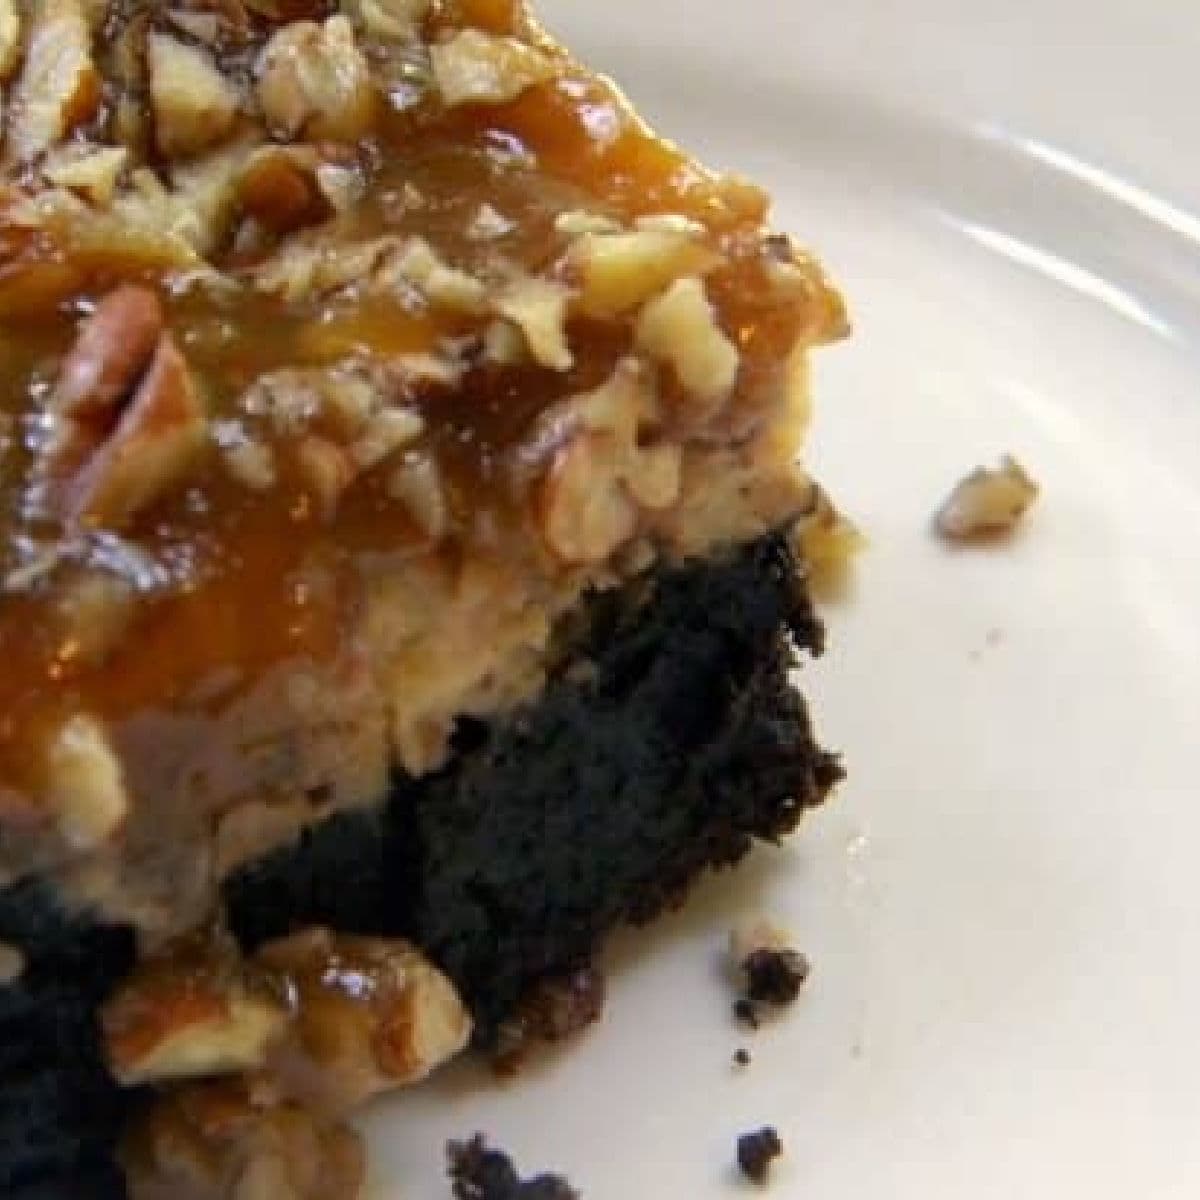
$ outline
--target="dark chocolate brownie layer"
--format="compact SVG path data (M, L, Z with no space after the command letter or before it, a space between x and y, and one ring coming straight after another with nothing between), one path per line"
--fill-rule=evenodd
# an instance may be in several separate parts
M534 981L587 963L605 933L619 923L644 921L680 899L701 870L738 861L756 838L777 839L820 799L841 774L837 761L814 743L802 701L789 682L795 644L819 650L819 628L804 598L785 539L771 536L726 559L673 570L593 601L580 650L532 708L500 724L463 726L450 765L424 780L397 779L387 806L377 813L338 816L227 883L229 923L246 946L306 925L325 924L347 931L409 936L452 976L470 1005L485 1043ZM123 1193L105 1154L131 1098L119 1094L102 1068L94 1011L133 958L129 932L64 920L36 887L21 886L0 894L0 938L25 949L31 965L18 984L0 990L0 1053L6 1086L0 1092L0 1195L78 1200L109 1200Z
M836 760L815 745L801 697L788 683L794 641L817 650L820 630L796 580L796 568L783 538L771 536L725 560L675 570L594 601L585 647L526 713L495 727L474 723L459 732L454 760L443 772L419 781L397 780L388 809L379 816L342 816L313 831L297 848L274 856L231 881L226 894L233 928L249 946L310 923L409 937L452 977L473 1011L481 1039L487 1042L533 981L586 964L603 934L621 922L644 922L680 897L705 867L733 864L748 851L755 837L774 840L792 829L804 810L818 803L841 773Z
M0 1196L13 1200L101 1200L123 1195L122 1181L111 1160L110 1148L131 1097L121 1095L103 1063L97 1027L97 1009L134 961L132 932L65 916L40 884L24 883L0 892L0 940L22 952L26 966L18 981L0 989Z

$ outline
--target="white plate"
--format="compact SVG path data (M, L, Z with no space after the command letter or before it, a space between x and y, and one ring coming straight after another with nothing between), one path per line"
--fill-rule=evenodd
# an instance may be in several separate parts
M858 336L820 357L815 465L873 537L855 600L832 615L832 653L808 678L824 737L846 753L852 781L794 846L704 890L685 914L619 948L607 1021L568 1054L506 1089L469 1066L371 1116L379 1196L447 1197L439 1148L446 1137L484 1130L528 1167L563 1168L590 1199L704 1200L729 1194L735 1135L769 1121L789 1148L772 1195L799 1200L1050 1198L1193 1200L1200 1194L1200 180L1194 121L1200 105L1200 9L1166 0L909 0L739 0L544 0L545 17L581 53L613 72L661 127L717 164L743 169L775 190L780 220L819 250L852 301ZM730 920L753 907L785 917L816 964L810 989L784 1023L746 1038L733 1027L716 966ZM1001 552L947 553L927 536L929 513L964 469L1011 449L1043 480L1045 497L1023 537ZM729 1056L744 1043L755 1057L748 1072L733 1071Z

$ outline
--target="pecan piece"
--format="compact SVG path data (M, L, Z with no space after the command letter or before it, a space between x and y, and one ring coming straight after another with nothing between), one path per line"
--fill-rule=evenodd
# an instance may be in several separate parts
M353 1200L361 1194L366 1162L361 1141L352 1130L330 1119L292 1104L277 1103L253 1084L241 1079L198 1082L169 1090L146 1107L127 1137L121 1154L135 1195L144 1200L179 1200L183 1197L231 1200Z
M61 415L84 421L111 415L121 400L130 393L150 362L164 328L164 316L158 296L147 288L123 284L101 300L90 317L84 322L74 345L64 361L53 400L54 409Z
M966 542L1007 535L1014 532L1039 495L1038 484L1012 455L1005 455L997 468L978 467L959 482L935 515L935 530L942 538L952 542Z
M0 77L6 77L16 65L21 51L21 18L15 0L0 0Z
M578 433L557 455L540 491L539 502L544 537L553 551L565 561L578 564L600 562L633 537L637 527L638 510L621 477L618 466L619 448L609 433Z
M104 1023L110 1062L115 1076L125 1087L236 1073L263 1067L273 1046L283 1039L291 1018L286 1008L266 995L254 995L241 980L210 978L154 963L126 983L105 1007Z
M221 139L232 127L237 117L240 99L234 85L224 77L207 51L183 42L167 34L152 34L147 40L147 57L151 101L154 109L156 138L160 151L169 156L189 155Z
M344 1111L373 1096L422 1079L467 1046L472 1022L452 983L414 948L401 941L336 934L324 929L312 929L266 944L256 955L257 964L287 981L287 990L295 1002L295 1030L284 1053L277 1057L277 1085L283 1094L312 1102L327 1110Z
M47 0L34 8L38 13L27 45L24 64L17 86L8 135L10 148L17 159L28 162L95 115L101 99L101 81L91 54L91 34L80 0Z
M206 446L207 432L204 407L185 360L170 334L161 336L150 365L114 430L67 488L65 512L66 521L120 528L182 476Z
M548 52L510 37L493 35L479 30L461 30L448 40L431 47L430 52L434 77L443 101L449 107L470 104L499 105L514 100L529 88L554 78L558 71L558 64Z
M353 27L344 15L335 15L320 25L310 21L295 22L278 30L264 48L258 64L257 96L265 118L274 133L284 137L353 141L366 131L373 116L376 98L366 58L356 44Z
M734 389L740 364L737 347L720 326L700 278L690 277L676 281L665 293L646 304L637 318L635 334L638 347L653 358L672 367L679 381L692 401L698 417L704 419L715 415Z
M52 742L48 755L49 794L63 838L75 850L90 850L105 842L119 830L129 811L129 799L120 762L104 727L93 717L80 714L67 721Z

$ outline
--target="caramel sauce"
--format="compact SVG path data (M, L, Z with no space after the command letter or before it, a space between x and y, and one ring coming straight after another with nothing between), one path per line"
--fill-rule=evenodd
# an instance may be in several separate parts
M546 406L603 381L630 344L630 324L572 320L568 331L576 366L562 373L531 366L469 365L460 385L418 387L407 399L426 421L416 452L434 456L445 474L453 518L451 534L438 550L387 495L381 471L366 471L330 517L282 449L278 477L267 490L249 490L229 476L211 447L179 487L119 530L67 530L30 508L29 470L59 366L88 310L121 278L133 278L162 292L172 332L203 392L210 420L228 418L253 380L267 371L328 365L345 359L431 352L481 333L482 322L389 298L339 295L285 302L246 288L232 292L177 289L171 275L140 259L123 263L8 224L0 212L0 401L9 443L0 467L1 573L26 569L32 552L60 557L41 579L0 593L0 796L9 796L10 819L31 818L10 797L40 792L38 744L69 714L86 711L115 727L141 712L203 710L215 703L204 686L217 676L243 688L282 663L327 662L339 653L358 613L362 556L383 553L460 555L470 546L479 512L493 513L488 536L523 538L526 497L513 483L512 459ZM580 208L626 220L648 213L676 213L699 221L726 261L709 279L710 297L744 360L735 404L751 405L779 379L784 358L806 331L837 324L832 293L784 298L764 290L764 194L747 184L712 175L648 132L606 84L570 66L559 80L532 87L510 104L383 114L360 151L371 163L369 192L343 227L351 237L421 234L448 263L474 273L498 250L531 273L544 272L563 251L553 220L561 212ZM70 581L95 570L122 578L136 593L135 615L118 646L98 663L81 655L60 609ZM439 23L532 35L515 0L460 0L440 6ZM484 245L466 232L481 203L511 218L514 228ZM233 240L212 257L213 266L236 274L255 258ZM421 195L419 206L393 203L407 188Z

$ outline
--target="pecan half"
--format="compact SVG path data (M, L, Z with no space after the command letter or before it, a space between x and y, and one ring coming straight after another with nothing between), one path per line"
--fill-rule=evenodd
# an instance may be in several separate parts
M68 523L120 528L180 479L207 445L207 430L204 407L184 357L168 333L161 336L150 365L115 428L67 489L64 515Z
M149 289L133 285L121 285L101 300L90 317L82 325L75 343L63 363L53 402L55 412L80 420L111 417L119 403L130 393L150 362L164 328L164 314L157 295Z

